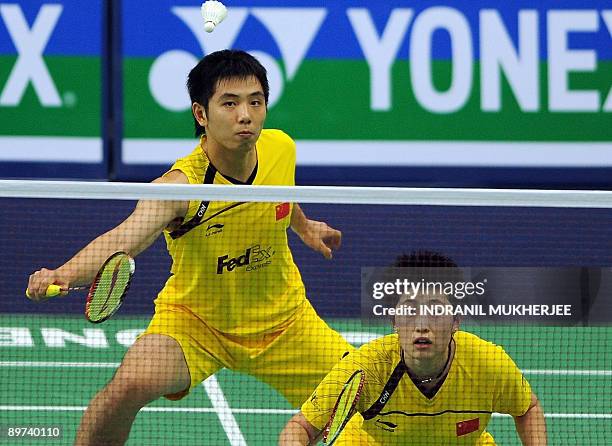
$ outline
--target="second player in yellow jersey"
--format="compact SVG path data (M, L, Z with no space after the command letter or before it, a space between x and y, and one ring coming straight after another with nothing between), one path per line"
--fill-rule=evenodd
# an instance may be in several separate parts
M339 391L338 384L344 383L357 370L363 370L367 376L363 396L359 399L358 410L364 419L362 429L369 435L371 445L403 445L428 446L451 445L494 445L493 438L484 431L493 413L504 413L516 416L524 415L531 403L531 388L509 356L499 347L467 332L458 331L453 335L454 349L454 358L444 382L435 395L430 398L421 393L410 377L402 356L398 335L389 335L371 342L344 358L321 383L311 397L302 406L302 414L314 426L321 430L329 418Z
M436 316L410 312L405 316L394 316L393 321L395 333L370 342L341 360L323 380L312 395L303 404L300 412L292 418L281 434L280 446L314 445L330 419L344 384L358 371L364 371L365 383L357 407L357 412L334 446L450 446L454 445L495 446L494 438L485 430L494 412L514 416L518 434L524 446L546 446L546 429L542 409L529 384L513 361L502 348L469 333L458 330L460 321L451 314ZM449 283L462 280L460 271L451 260L437 253L423 251L399 257L394 266L407 269L407 281ZM451 305L456 302L453 295L431 293L402 294L393 305L395 309L411 306L418 308L423 305Z

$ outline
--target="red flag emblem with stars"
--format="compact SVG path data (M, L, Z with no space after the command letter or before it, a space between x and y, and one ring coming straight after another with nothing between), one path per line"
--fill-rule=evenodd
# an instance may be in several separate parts
M463 421L456 423L456 436L462 436L479 430L479 418L475 418L475 419Z
M275 209L276 211L276 221L278 221L284 218L289 215L290 209L290 203L286 202L276 205Z

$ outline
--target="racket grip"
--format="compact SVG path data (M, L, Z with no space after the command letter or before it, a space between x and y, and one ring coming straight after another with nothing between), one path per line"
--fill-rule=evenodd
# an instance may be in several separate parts
M52 284L48 286L48 287L45 294L46 297L54 297L60 295L61 291L61 287L58 285Z
M52 284L48 286L48 287L45 294L45 297L53 297L57 296L61 294L61 289L60 285ZM26 289L26 295L29 299L31 297L28 289Z

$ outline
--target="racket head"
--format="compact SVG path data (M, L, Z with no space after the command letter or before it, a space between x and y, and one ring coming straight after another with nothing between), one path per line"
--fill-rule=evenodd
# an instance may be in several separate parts
M128 291L135 268L135 262L126 252L117 252L108 258L100 269L91 285L87 298L85 313L87 319L93 323L100 323L110 318L119 308L123 302L124 298Z
M358 370L350 377L344 385L337 400L329 420L324 428L323 437L323 442L325 446L329 446L333 445L348 422L355 412L365 383L365 374L363 370Z

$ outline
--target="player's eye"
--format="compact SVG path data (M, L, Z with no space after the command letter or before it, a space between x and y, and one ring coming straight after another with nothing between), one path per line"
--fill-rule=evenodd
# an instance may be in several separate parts
M262 101L258 100L252 100L251 103L252 106L258 106L262 105Z
M233 101L227 101L223 103L223 106L228 107L233 107L237 104Z

